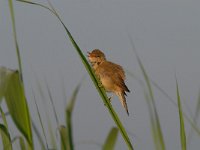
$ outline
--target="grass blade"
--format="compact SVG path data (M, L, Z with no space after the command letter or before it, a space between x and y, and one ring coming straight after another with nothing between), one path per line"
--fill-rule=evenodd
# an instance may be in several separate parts
M38 113L39 120L42 130L42 132L44 136L46 144L46 148L49 149L47 141L47 136L46 138L45 130L43 125L41 116L39 110L36 100L34 92L33 93L34 100L37 110L37 115ZM44 149L45 149L44 145L42 144L43 148ZM40 143L43 143L42 142L41 140Z
M165 150L165 145L162 131L156 106L154 98L154 96L150 81L145 69L143 65L141 59L140 61L139 55L138 55L134 45L133 41L130 36L130 38L131 44L133 48L132 48L136 56L136 58L137 60L143 75L148 91L148 97L147 95L145 96L147 101L148 106L150 113L151 120L152 130L153 137L155 146L157 150Z
M68 136L67 134L67 136L68 142L67 142L69 145L69 149L72 150L74 149L73 136L72 131L73 133L72 118L72 113L74 108L75 102L77 98L76 98L81 86L82 82L80 82L76 87L74 91L73 92L72 96L69 103L68 104L66 108L66 115L67 131ZM66 146L67 148L67 145Z
M19 143L21 150L26 150L26 147L25 142L23 138L24 137L19 137Z
M0 124L0 132L2 139L4 150L12 150L12 144L11 140L10 135L6 127L7 126L5 126L2 124Z
M118 133L118 128L114 127L110 130L110 131L107 137L103 146L102 150L114 150L115 144L117 139Z
M41 150L46 150L45 147L45 145L43 141L42 137L35 124L32 119L32 125L34 132L35 130L35 135L37 136L37 140L38 140L41 146Z
M17 39L17 35L15 23L15 18L14 14L13 1L12 0L8 0L9 4L10 13L12 22L12 26L14 39L15 45L17 56L18 61L19 71L21 81L23 81L22 70L22 66L20 54L18 43Z
M188 117L188 115L182 111L182 113L185 119L191 126L191 127L197 134L198 135L200 136L200 130L197 125L195 120L199 117L198 116L200 108L200 93L199 91L198 102L196 109L195 116L193 120ZM174 99L167 94L164 89L161 88L155 81L151 80L150 80L152 85L160 91L177 109L178 107L178 106ZM144 86L144 85L143 81L132 73L133 72L128 71L128 74L132 77L136 79L140 84L143 88ZM191 142L189 141L191 134L190 132L190 135L187 137L189 137L187 141L187 143Z
M54 149L57 149L56 141L53 133L53 129L52 128L50 119L48 114L49 114L47 109L44 109L45 111L46 116L48 124L48 130L51 140L51 147L53 146ZM47 100L44 93L43 89L40 83L41 83L36 75L36 83L38 91L41 97L41 99L43 103L44 108L46 108L45 106L49 105L47 104Z
M180 97L178 83L176 78L176 87L177 99L179 112L180 126L180 132L181 146L182 150L186 150L187 149L186 142L186 137L185 133L184 120L182 112L181 100Z
M19 72L2 67L0 69L0 91L1 98L4 97L5 97L6 103L9 110L11 116L15 123L18 128L26 138L30 146L32 146L32 134L29 116L29 113L27 105L23 87L20 77ZM7 127L7 123L5 121L5 116L2 115L5 124Z
M94 74L87 60L83 54L81 50L75 41L68 29L63 22L59 16L56 12L55 9L51 10L51 9L41 4L31 2L22 0L16 0L18 1L27 3L39 6L49 10L52 13L58 18L60 22L63 26L67 34L67 35L72 43L75 49L80 57L81 60L85 67L93 82L98 92L102 99L104 104L105 104L113 119L119 129L122 136L127 145L128 149L132 150L133 148L132 144L131 144L130 140L126 131L117 114L112 107L112 106L109 101L107 96L103 88L100 88L98 84L99 83L98 80Z
M25 137L30 147L33 147L32 136L31 124L30 121L29 112L26 99L19 73L18 71L13 71L11 75L10 79L8 82L7 88L5 94L5 98L8 109L13 120L15 124L19 130Z
M14 143L18 141L19 141L19 145L21 150L27 150L27 146L23 137L21 136L17 136L12 139L12 143Z
M18 43L17 39L17 35L15 21L14 10L13 6L13 2L12 0L8 0L10 13L11 17L12 25L13 35L15 44L15 48L16 50L18 63L19 69L19 76L21 83L22 81L21 86L21 91L25 93L23 82L22 67L20 52ZM32 135L31 126L29 115L28 107L26 102L25 95L24 97L24 101L25 107L24 107L26 112L24 113L27 113L23 116L26 116L25 124L26 124L24 127L26 126L27 128L25 129L20 127L24 126L20 123L19 125L16 120L15 122L21 132L23 132L24 135L29 144L29 149L33 149ZM11 114L12 118L13 117L12 115L14 114ZM9 97L8 95L7 97Z
M59 128L60 137L61 143L61 150L71 150L69 146L70 146L68 142L68 135L67 137L68 133L67 135L67 130L65 126L61 125Z
M7 129L8 129L8 126L5 114L2 109L0 105L0 113L4 124Z
M56 121L57 125L58 128L59 123L58 116L56 112L56 111L53 99L50 89L46 80L45 79L45 83L47 90L48 94L53 110Z
M4 67L0 67L0 103L2 99L5 95L5 92L7 88L8 82L10 78L12 73L13 73L13 70L8 69Z

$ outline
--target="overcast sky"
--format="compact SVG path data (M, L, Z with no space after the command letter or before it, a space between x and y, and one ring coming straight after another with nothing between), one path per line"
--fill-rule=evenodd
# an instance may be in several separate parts
M180 92L184 107L183 108L187 114L194 113L200 85L200 70L199 66L200 62L200 8L200 1L196 0L119 0L51 0L64 22L67 26L85 55L87 51L97 48L103 50L109 60L119 64L142 79L142 75L134 54L132 48L129 36L132 37L135 47L151 79L160 85L170 96L176 100L175 75L176 73L180 88ZM36 6L25 4L18 2L14 2L15 13L18 39L22 60L25 83L29 106L31 114L39 129L40 127L33 99L32 89L36 93L39 106L43 118L45 118L44 107L49 111L49 117L53 120L52 123L56 133L56 125L49 100L45 86L45 79L50 88L53 96L60 123L65 124L65 115L64 111L66 102L70 97L75 87L83 76L87 76L78 96L73 116L74 134L76 148L81 150L96 149L101 149L96 145L90 142L103 143L111 127L115 125L102 102L84 67L63 28L56 18L48 11ZM127 74L126 84L132 92L127 96L127 101L130 113L128 118L117 97L112 101L113 106L119 115L127 130L134 145L136 150L143 149L154 150L153 140L151 134L149 115L146 102L143 94L143 90L136 80ZM179 132L179 121L177 108L163 95L158 90L154 89L156 102L167 149L180 149ZM14 69L18 69L16 54L12 34L12 29L7 0L2 0L0 3L0 65ZM195 133L189 146L189 150L196 150L200 147L199 138ZM120 134L116 149L121 150L126 146ZM44 93L46 105L44 106L38 88L39 81ZM186 122L186 130L189 134L190 126Z

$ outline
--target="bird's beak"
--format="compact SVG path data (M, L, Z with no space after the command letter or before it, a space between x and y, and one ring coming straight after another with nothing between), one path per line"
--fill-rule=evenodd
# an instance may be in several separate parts
M92 53L88 52L86 53L88 54L87 57L90 57L90 54Z

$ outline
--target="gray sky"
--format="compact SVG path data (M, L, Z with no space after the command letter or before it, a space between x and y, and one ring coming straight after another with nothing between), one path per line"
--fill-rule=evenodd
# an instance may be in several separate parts
M166 1L162 0L103 0L99 1L95 0L52 0L52 2L84 53L96 48L103 50L109 60L119 64L142 79L142 75L135 57L129 38L130 35L150 77L160 85L172 98L176 99L175 78L176 73L180 88L180 92L184 107L184 111L189 115L189 111L194 112L199 89L200 81L199 57L200 55L200 22L199 18L200 12L200 1L194 0L170 0ZM109 131L114 124L84 68L76 52L69 41L63 28L56 18L46 10L38 7L17 2L14 2L15 13L18 38L22 59L26 90L32 117L40 128L34 103L31 88L35 91L40 110L45 119L44 108L48 108L50 119L53 114L45 86L45 80L46 80L52 92L56 108L59 118L60 124L64 124L65 120L64 110L66 102L63 95L63 85L65 88L65 93L68 100L75 87L84 75L86 75L86 80L80 90L74 112L73 120L75 144L77 149L101 149L97 146L83 143L91 142L103 143ZM132 92L128 94L127 101L131 117L127 117L116 96L112 102L113 106L119 115L126 128L130 134L131 139L135 146L135 149L154 149L148 112L142 89L136 80L127 75L127 85ZM155 89L155 97L165 141L167 149L180 149L178 111L159 91ZM9 14L7 1L0 1L0 65L13 69L17 68L17 62L12 33L11 22ZM198 136L194 134L189 149L196 150L200 146ZM37 80L39 80L44 92L47 104L44 106L38 89ZM120 135L116 150L124 149L125 145ZM186 130L189 134L190 126L186 122ZM54 129L56 130L55 118L52 123Z

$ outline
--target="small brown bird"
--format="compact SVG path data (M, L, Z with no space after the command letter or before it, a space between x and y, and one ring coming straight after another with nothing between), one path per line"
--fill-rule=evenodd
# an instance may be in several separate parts
M106 60L106 58L103 52L98 49L96 49L91 52L88 52L88 57L94 71L96 75L100 80L103 86L107 92L112 92L116 94L119 98L122 105L125 109L128 115L129 115L128 107L126 101L126 97L125 99L126 93L124 92L130 92L128 88L125 84L124 79L125 81L125 74L123 68L119 65Z

